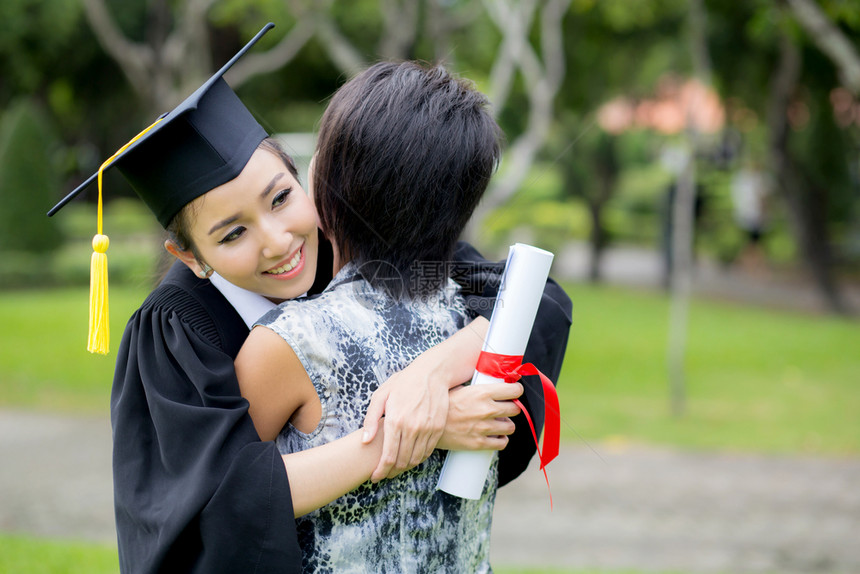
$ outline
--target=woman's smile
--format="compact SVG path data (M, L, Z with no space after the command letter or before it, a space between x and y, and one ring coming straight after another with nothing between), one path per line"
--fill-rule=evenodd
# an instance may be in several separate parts
M292 279L300 273L304 267L304 243L288 260L279 264L273 268L262 273L273 276L278 279Z

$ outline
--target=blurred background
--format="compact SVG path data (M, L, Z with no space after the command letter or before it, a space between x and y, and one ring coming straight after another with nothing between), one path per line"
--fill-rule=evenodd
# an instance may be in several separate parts
M0 425L0 489L0 572L114 572L107 412L113 360L84 352L91 239L96 230L95 185L52 219L44 213L142 128L186 97L269 20L277 26L225 76L248 107L305 164L313 148L314 130L331 94L355 72L380 59L416 59L442 63L487 93L508 141L502 163L465 236L490 259L504 259L509 245L520 240L555 252L553 273L574 301L573 327L560 387L565 448L551 479L555 500L552 514L537 469L499 493L493 560L499 572L680 571L860 571L860 554L849 541L860 525L860 322L860 0L209 0L4 0L0 5ZM164 263L160 228L118 174L105 173L105 232L112 239L109 252L114 348L126 321L156 282ZM79 478L43 466L46 449L52 461Z

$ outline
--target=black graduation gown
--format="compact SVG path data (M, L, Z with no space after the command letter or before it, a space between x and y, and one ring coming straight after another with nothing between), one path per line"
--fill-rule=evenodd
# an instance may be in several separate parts
M111 401L115 509L121 573L191 572L208 573L225 572L300 572L301 556L297 541L289 486L283 463L273 442L260 442L247 411L247 403L240 395L233 361L249 331L235 310L209 281L200 279L178 262L128 322L119 351Z
M299 572L301 564L288 480L274 442L260 442L247 411L247 403L241 396L232 363L249 331L235 310L209 281L200 279L178 262L128 322L119 351L111 401L114 450L113 460L116 521L121 571L127 573L184 572ZM548 283L525 358L556 381L564 353L570 324L570 299L552 282ZM463 286L470 306L489 318L502 264L488 263L470 246L460 243L456 256L461 265L457 279ZM536 450L523 416L517 416L518 429L500 458L500 485L514 479L527 465ZM542 397L527 385L526 406L542 405ZM331 269L327 261L319 268Z

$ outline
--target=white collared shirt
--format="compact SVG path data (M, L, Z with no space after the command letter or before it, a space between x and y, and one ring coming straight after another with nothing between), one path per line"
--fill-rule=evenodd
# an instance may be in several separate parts
M250 330L258 319L267 312L277 305L261 295L237 286L231 283L216 273L213 273L209 278L211 282L235 309L249 328Z

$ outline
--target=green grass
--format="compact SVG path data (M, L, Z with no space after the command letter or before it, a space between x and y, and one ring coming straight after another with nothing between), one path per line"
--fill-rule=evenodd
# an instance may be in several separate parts
M6 573L49 574L115 574L119 572L116 547L79 542L46 540L23 536L0 535L0 572ZM612 571L523 568L493 567L496 574L630 574L631 572Z
M783 453L860 454L860 324L856 322L714 302L694 301L690 313L686 368L687 413L679 419L670 415L666 360L669 301L661 294L577 285L567 286L575 307L570 343L559 385L564 437L571 440L597 440L622 445L634 441L695 448Z
M0 572L12 574L115 574L119 572L117 550L115 546L69 541L46 540L24 536L0 534Z
M88 293L86 287L54 290L6 291L0 297L0 367L0 406L72 411L107 411L116 353L126 321L147 295L147 288L110 287L111 351L107 356L89 354L86 350L88 319Z
M666 367L668 300L662 294L573 284L566 287L574 303L574 323L559 387L563 420L563 435L566 440L623 444L631 442L665 444L679 447L783 453L860 454L860 322L705 301L694 301L691 309L687 358L687 414L680 419L670 416ZM106 357L86 353L87 294L85 289L3 293L0 299L0 406L69 411L103 411L107 408L115 355L126 320L146 295L146 288L111 287L112 353Z

